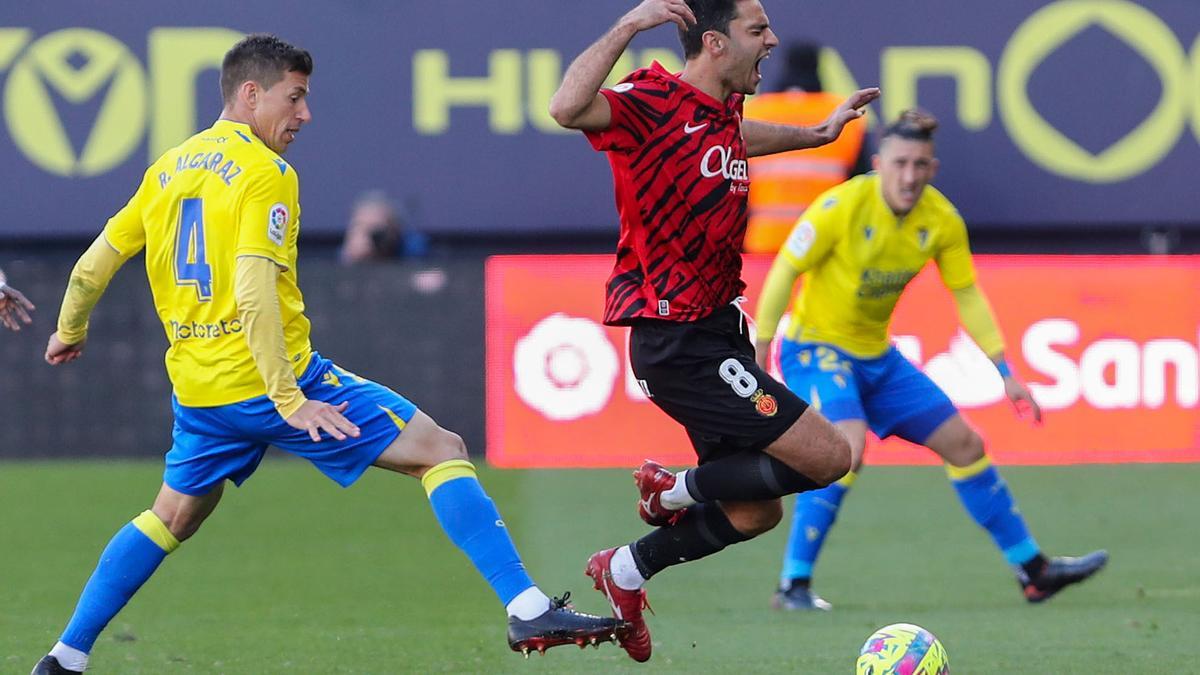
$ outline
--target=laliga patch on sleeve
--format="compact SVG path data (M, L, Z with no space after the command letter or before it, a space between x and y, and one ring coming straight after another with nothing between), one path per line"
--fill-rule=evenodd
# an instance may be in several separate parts
M810 221L804 220L795 227L789 237L785 245L787 251L797 258L802 258L806 256L815 241L816 235L814 226Z
M282 203L276 203L270 208L268 218L267 236L272 242L278 246L283 245L286 231L290 217L288 208Z

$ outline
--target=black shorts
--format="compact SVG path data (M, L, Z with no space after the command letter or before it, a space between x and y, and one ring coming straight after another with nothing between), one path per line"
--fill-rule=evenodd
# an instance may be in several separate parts
M730 305L701 320L690 322L675 322L642 318L632 325L630 337L630 358L633 371L652 402L686 428L701 463L746 450L762 450L781 436L807 410L808 404L757 365L748 329L743 330L739 309Z

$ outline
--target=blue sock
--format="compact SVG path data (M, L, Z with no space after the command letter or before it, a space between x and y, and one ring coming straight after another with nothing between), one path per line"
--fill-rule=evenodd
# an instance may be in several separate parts
M427 471L422 480L435 515L448 536L470 559L498 596L503 604L508 605L519 593L535 585L521 560L494 503L484 491L477 478L474 466L466 460L450 460L437 465Z
M975 522L987 530L1009 565L1018 566L1028 562L1040 554L1040 549L1031 535L1005 482L991 462L987 456L967 467L946 466L948 473L962 503Z
M828 533L835 521L842 502L856 476L853 471L842 479L822 489L797 494L791 530L786 548L780 586L786 589L793 578L811 579L814 565Z
M116 533L102 553L98 564L84 588L74 613L60 640L65 644L86 653L90 652L99 634L157 568L166 556L180 544L162 522L150 511L146 511Z

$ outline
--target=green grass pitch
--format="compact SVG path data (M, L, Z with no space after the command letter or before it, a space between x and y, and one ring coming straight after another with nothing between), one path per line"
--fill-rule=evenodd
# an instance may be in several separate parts
M1113 561L1097 578L1040 606L1027 606L997 551L961 510L940 468L870 468L852 490L818 569L817 589L836 606L831 614L782 614L769 609L785 528L693 564L668 570L648 586L656 615L648 617L656 649L649 667L635 664L612 644L597 650L560 647L526 661L506 648L503 611L489 589L439 530L417 481L374 470L350 490L341 490L300 461L267 461L243 489L228 489L223 503L199 534L172 556L98 641L89 673L495 673L624 672L851 673L859 645L878 626L901 621L921 624L942 638L955 673L1137 673L1196 672L1196 633L1200 626L1200 539L1198 533L1200 466L1123 466L1003 469L1039 541L1050 553L1078 553L1107 546ZM0 463L0 673L25 673L57 637L102 547L117 528L148 506L158 486L161 467L152 463ZM511 471L483 470L481 476L504 516L535 579L550 594L571 589L578 609L604 613L606 606L581 573L592 551L631 540L645 531L634 511L635 493L628 471Z

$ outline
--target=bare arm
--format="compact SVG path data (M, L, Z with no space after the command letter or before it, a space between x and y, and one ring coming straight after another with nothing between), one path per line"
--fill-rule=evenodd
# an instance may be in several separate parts
M637 33L671 21L683 28L695 23L696 19L684 0L645 0L622 17L613 27L575 59L568 68L561 85L552 98L549 109L552 117L563 127L588 131L599 131L608 128L611 122L611 111L608 101L599 91L616 62Z
M830 143L838 138L846 124L865 115L865 107L879 97L881 91L877 88L866 88L858 91L852 95L841 105L821 124L809 127L774 124L750 120L743 121L742 130L747 146L748 155L753 157L816 147Z

